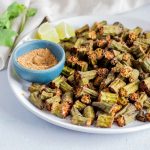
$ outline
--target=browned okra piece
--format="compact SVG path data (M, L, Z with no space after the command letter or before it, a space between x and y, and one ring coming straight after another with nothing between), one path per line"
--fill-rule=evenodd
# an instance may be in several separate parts
M111 128L114 120L114 116L108 114L100 113L98 116L96 123L96 127L107 128Z
M58 77L54 79L51 83L51 86L54 88L59 88L61 83L64 81L65 81L65 77L61 76L58 76Z
M97 64L97 56L95 52L96 51L89 51L88 54L88 59L90 64L93 65L94 68Z
M120 96L127 97L132 93L136 92L138 90L139 86L139 80L137 80L133 82L128 84L120 89L119 92Z
M78 100L76 100L73 106L73 107L79 109L77 110L82 111L86 106L86 105Z
M67 92L63 94L62 97L62 113L63 117L66 117L69 113L73 104L73 93L71 92Z
M67 65L74 68L78 61L78 57L74 56L68 56L66 61Z
M147 119L145 120L150 122L150 109L149 107L146 111L145 118Z
M123 97L119 97L117 102L119 105L126 106L129 102L129 100L127 98Z
M103 49L99 48L98 47L95 51L96 57L97 60L101 60L102 59L104 54Z
M150 96L150 77L147 78L140 82L140 90L147 93L148 96Z
M39 96L39 92L37 91L30 93L29 100L32 104L36 106L37 108L42 109L44 108L44 104L40 97Z
M88 69L88 63L84 61L77 61L76 65L78 70L81 71L87 71Z
M97 86L99 86L102 81L105 77L107 77L109 70L106 68L99 68L97 71L97 76L94 81L94 85Z
M110 91L111 91L115 93L118 93L120 88L124 87L126 84L124 81L119 78L117 78L109 85Z
M138 79L140 73L139 72L137 69L133 69L129 76L129 82L133 82Z
M132 72L132 68L129 66L123 66L120 70L120 74L121 76L126 78L130 77L130 76Z
M87 95L83 95L81 98L81 102L85 104L90 104L91 103L91 99L90 95L86 94Z
M145 92L141 92L140 95L139 99L134 103L134 104L137 109L138 110L142 110L143 109L143 105L144 103L148 98Z
M144 111L140 110L136 116L136 119L142 122L145 122L146 121L146 117L145 116Z
M133 102L137 102L139 99L139 94L137 93L131 93L129 96L129 100Z
M80 34L86 31L89 31L89 25L87 24L83 26L75 31L77 33L75 34Z

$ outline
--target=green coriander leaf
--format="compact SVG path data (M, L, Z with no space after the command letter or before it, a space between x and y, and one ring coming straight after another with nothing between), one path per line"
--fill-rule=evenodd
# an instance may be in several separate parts
M18 35L17 34L17 33L10 29L0 29L0 45L11 47L12 46L14 41L13 38Z
M31 17L35 15L37 13L37 9L35 8L29 8L27 11L27 17Z

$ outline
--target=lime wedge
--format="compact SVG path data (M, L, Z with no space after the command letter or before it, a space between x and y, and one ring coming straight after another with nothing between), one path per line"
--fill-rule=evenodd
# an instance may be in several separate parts
M66 23L62 22L57 25L55 26L57 27L55 27L58 34L59 35L59 39L64 40L62 39L67 39L71 37L74 37L75 36L75 32L74 28L70 25Z
M37 33L39 38L43 40L46 40L51 41L57 43L60 41L59 38L58 34L56 30L50 23L46 22L47 23L43 23L38 29L38 32Z

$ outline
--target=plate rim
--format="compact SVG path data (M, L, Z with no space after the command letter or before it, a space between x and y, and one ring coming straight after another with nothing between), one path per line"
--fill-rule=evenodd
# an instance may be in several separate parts
M62 127L68 129L76 131L89 133L102 134L118 134L129 133L138 131L145 130L149 128L150 128L150 123L145 124L136 126L134 126L126 128L120 127L122 128L102 128L90 127L86 127L82 126L74 125L70 123L59 121L57 120L58 118L54 120L55 119L45 116L44 112L40 110L34 106L32 104L32 108L28 106L23 101L23 97L20 97L20 95L16 93L17 92L13 89L13 85L11 83L12 81L11 76L12 58L12 54L8 63L7 74L7 76L9 85L11 88L11 89L15 95L15 96L17 99L25 108L38 117L54 125ZM86 18L97 18L102 19L106 18L107 19L111 16L101 16L102 17L96 16L77 16L75 17L66 18L56 21L52 22L52 24L56 24L59 22L67 20ZM120 17L124 19L132 19L132 18L128 17L114 16L112 16L110 17L116 18L120 18ZM146 21L145 21L141 19L134 18L133 17L134 22L135 20L140 21L142 21L148 23L150 22ZM24 37L23 35L23 39L28 35L30 34L28 32ZM19 43L23 40L21 39ZM24 98L27 100L25 97Z

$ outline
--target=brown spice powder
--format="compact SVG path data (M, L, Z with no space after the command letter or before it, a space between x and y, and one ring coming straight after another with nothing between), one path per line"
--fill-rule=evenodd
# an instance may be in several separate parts
M34 70L44 70L52 67L58 63L57 59L55 57L46 47L46 49L42 49L42 48L40 49L36 49L25 54L19 57L18 58L17 60L19 64L26 68Z

